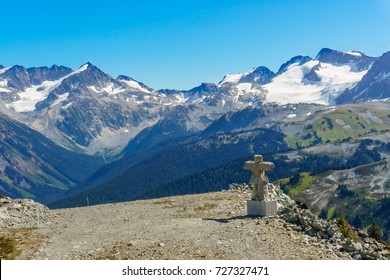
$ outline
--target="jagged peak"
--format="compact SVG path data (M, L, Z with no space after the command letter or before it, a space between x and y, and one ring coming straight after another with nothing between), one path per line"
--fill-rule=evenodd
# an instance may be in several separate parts
M8 69L11 70L26 70L26 68L24 66L20 65L15 65L10 68Z
M255 68L252 70L242 75L243 76L239 79L239 83L251 83L266 84L270 82L275 76L276 74L271 70L267 67L263 66L258 66L260 67Z
M190 92L196 92L200 93L207 92L213 92L218 91L219 87L217 84L213 83L210 83L204 82L200 85L189 90L187 91Z
M313 59L309 56L305 56L299 55L293 57L289 60L281 65L277 73L277 75L278 75L286 71L289 66L295 63L299 63L299 65L301 65L307 62L312 60Z
M124 84L129 87L135 90L147 93L150 93L155 91L154 89L149 87L143 83L136 80L128 76L124 75L119 75L116 80L122 84Z
M52 70L57 69L61 69L59 68L64 69L69 69L71 68L61 65L54 64L49 68Z
M322 48L317 55L315 59L318 60L323 56L325 55L334 54L341 54L342 52L340 51L328 48Z
M98 73L108 76L110 75L107 74L96 66L90 62L89 61L80 66L75 72L74 70L74 74L80 73L85 71L92 72L100 72Z
M217 84L222 85L226 83L234 83L253 82L258 82L258 80L261 80L261 84L264 84L270 81L275 75L275 73L267 67L265 66L259 66L245 73L241 74L242 73L236 74L226 74L223 78L223 79ZM252 76L257 76L259 77L254 77Z
M91 66L97 67L95 65L88 61L81 66L83 66L87 65L89 67L93 67Z
M182 92L180 90L172 89L160 89L156 91L158 92L156 93L159 93L169 95L178 94Z
M93 70L96 69L100 71L102 71L99 68L90 62L89 61L81 65L78 69L78 70L82 69L86 70L87 69Z
M331 56L339 56L357 59L367 56L363 53L358 51L346 52L341 51L328 48L322 48L318 54L317 53L316 60L318 60L323 62L327 62Z
M260 66L256 68L255 68L247 74L250 74L256 72L268 72L275 73L267 67L265 66Z
M120 75L116 78L119 80L130 81L136 81L134 79L128 76L124 75Z

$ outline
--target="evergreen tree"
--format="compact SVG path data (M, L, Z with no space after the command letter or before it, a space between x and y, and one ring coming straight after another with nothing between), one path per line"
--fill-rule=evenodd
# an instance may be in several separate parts
M369 236L373 238L378 241L380 241L381 240L382 234L381 230L379 226L375 221L370 227L368 230L368 232Z
M353 220L352 221L352 225L357 228L361 228L363 225L362 218L360 214L356 214Z
M323 219L327 219L327 211L324 207L324 210L323 208L318 216L319 218Z

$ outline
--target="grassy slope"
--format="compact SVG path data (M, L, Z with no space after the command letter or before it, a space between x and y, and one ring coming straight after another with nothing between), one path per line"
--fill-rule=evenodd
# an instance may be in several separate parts
M340 107L332 111L326 113L312 120L308 121L304 128L304 131L295 135L287 135L285 139L286 142L290 148L308 147L320 143L346 141L355 139L358 137L372 133L390 131L390 116L389 111L376 108L366 104L361 104L358 106L344 107Z

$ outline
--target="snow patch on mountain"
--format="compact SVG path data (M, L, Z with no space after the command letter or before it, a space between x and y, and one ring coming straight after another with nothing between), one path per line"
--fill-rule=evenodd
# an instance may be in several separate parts
M69 108L73 103L71 102L61 107L61 109L65 110ZM62 101L64 101L63 99Z
M147 93L151 93L151 91L143 87L137 82L133 80L120 80L120 82L124 83L131 88L135 90Z
M8 85L7 87L8 82L9 81L0 79L0 92L11 92L11 91L8 87Z
M110 95L114 95L122 93L126 91L126 89L122 87L124 86L116 87L113 83L109 83L111 84L108 84L101 89L100 90L98 89L94 86L88 86L89 89L97 93L107 93Z
M87 63L82 66L77 70L57 80L53 81L45 81L39 85L34 85L26 89L25 91L17 93L20 99L7 105L8 108L12 108L16 113L35 111L37 103L43 101L48 97L49 93L61 85L62 81L67 78L73 75L80 73L84 71L88 68L89 64Z
M239 84L235 87L239 90L238 91L242 93L243 92L250 92L252 89L252 84L250 83L241 83Z
M271 103L273 102L281 105L291 103L304 103L331 104L336 97L345 90L354 86L359 82L367 71L355 72L351 71L351 66L347 65L337 66L327 63L321 63L316 60L311 60L302 65L295 63L289 66L286 71L273 79L270 83L263 86L268 92L266 101ZM319 79L319 81L311 81L304 77L313 70Z
M4 92L7 93L12 92L8 87L8 81L5 79L0 78L0 92ZM1 68L4 67L0 65L0 75L6 72L9 68L7 67Z
M51 108L57 105L62 103L64 101L69 97L69 92L67 92L63 94L57 97L59 98L50 106Z
M225 76L219 84L222 85L226 83L238 83L240 79L245 75L243 74L226 74Z
M363 55L359 52L353 51L351 52L344 52L347 54L360 57Z
M66 78L72 76L72 75L80 73L88 69L88 68L90 64L88 63L85 64L80 67L80 68L68 75L63 78Z
M296 117L297 115L293 113L291 113L287 115L287 118L291 119L292 118Z
M239 83L241 84L237 84L235 87L241 95L242 94L255 94L253 95L263 94L263 91L262 91L260 86L257 86L251 83Z
M24 112L30 112L36 110L36 104L46 99L51 91L55 89L61 83L63 79L55 81L45 81L40 85L33 86L28 88L23 92L17 93L20 99L10 104L7 104L8 107L14 109L17 113Z
M173 95L175 98L176 103L181 104L186 103L189 98L190 97L185 97L184 94L175 94Z
M5 67L6 68L1 68L0 71L0 75L7 71L9 68Z

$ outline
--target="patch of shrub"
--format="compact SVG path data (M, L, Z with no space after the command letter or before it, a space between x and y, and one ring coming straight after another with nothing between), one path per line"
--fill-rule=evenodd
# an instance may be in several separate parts
M337 223L343 236L346 238L349 238L356 242L360 240L359 239L352 228L349 224L345 216L343 215L338 218L337 219Z

